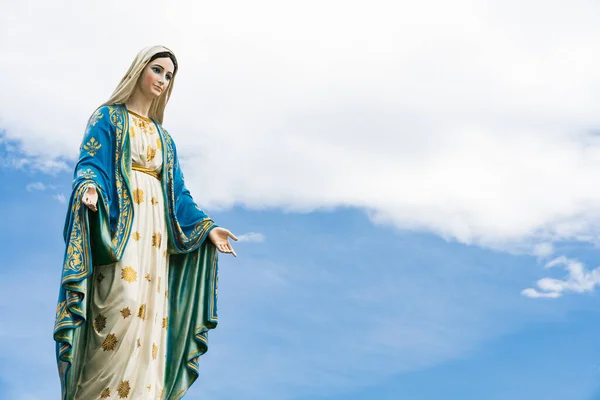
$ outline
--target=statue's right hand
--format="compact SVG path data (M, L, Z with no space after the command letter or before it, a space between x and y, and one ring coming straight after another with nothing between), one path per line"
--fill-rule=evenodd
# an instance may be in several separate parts
M98 195L96 187L93 185L89 185L83 195L82 201L84 205L94 212L97 211L97 207Z

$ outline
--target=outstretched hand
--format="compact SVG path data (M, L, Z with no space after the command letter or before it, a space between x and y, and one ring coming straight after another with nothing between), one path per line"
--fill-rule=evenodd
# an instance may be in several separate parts
M82 200L83 203L86 207L95 212L97 209L98 193L96 187L93 185L89 185L83 195Z
M235 258L236 256L235 251L230 244L228 239L230 238L236 241L238 240L236 236L232 234L229 230L219 227L214 227L209 233L209 238L219 251L223 253L231 253Z

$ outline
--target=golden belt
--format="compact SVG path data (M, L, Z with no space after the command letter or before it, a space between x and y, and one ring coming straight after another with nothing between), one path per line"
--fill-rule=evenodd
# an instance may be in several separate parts
M136 164L132 164L130 169L137 171L145 173L159 180L160 180L160 172L156 171L156 170L144 167L141 166Z

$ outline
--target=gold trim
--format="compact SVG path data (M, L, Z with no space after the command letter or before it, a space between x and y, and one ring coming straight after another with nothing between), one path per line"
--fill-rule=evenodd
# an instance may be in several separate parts
M162 178L160 178L160 174L158 171L135 164L131 164L131 169L137 171L145 173L159 180Z
M128 112L133 115L137 117L147 121L149 122L153 122L149 117L145 117L128 109L127 110Z

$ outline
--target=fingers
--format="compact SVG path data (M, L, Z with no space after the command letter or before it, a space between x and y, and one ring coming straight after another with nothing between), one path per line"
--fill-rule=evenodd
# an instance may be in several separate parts
M216 246L219 251L223 253L230 253L235 257L237 256L234 250L229 243L225 243L221 244L217 244Z
M234 241L238 241L238 239L234 234L229 231L228 232L229 237L231 237Z
M83 204L89 209L95 212L96 210L97 212L97 203L96 205L97 199L91 200L89 196L85 196L82 200Z
M227 247L229 252L235 257L236 257L236 253L232 246L230 245L232 244L227 243Z

